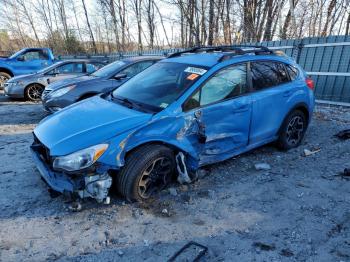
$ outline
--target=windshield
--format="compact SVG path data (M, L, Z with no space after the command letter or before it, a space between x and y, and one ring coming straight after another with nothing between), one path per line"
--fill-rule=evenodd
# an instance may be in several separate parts
M117 61L115 62L114 62L105 66L91 74L92 76L101 77L107 77L112 74L116 72L119 69L125 65L126 63L122 61Z
M196 66L192 66L187 64L166 62L160 62L150 67L137 75L128 81L113 92L113 97L122 98L154 107L162 109L165 108L177 99L181 94L201 77L207 70Z

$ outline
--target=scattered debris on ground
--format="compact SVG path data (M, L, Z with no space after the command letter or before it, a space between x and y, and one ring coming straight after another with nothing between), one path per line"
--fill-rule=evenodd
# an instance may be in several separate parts
M342 140L345 140L350 139L350 129L345 129L347 130L343 130L337 133L335 136Z
M271 169L271 166L269 164L265 163L258 163L254 165L255 169L258 170L266 170L264 171L269 170Z
M303 153L304 151L304 156L309 156L317 153L321 151L321 149L319 148L311 150L307 149L304 149Z
M208 249L209 248L205 246L200 244L193 241L191 241L185 245L171 257L168 261L169 262L182 261L197 261L207 253Z

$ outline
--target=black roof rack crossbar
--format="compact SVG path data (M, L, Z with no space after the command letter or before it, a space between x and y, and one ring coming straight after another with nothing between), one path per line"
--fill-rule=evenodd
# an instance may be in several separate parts
M263 46L255 45L231 45L233 46L225 45L227 46L222 46L196 47L192 48L182 51L171 54L167 57L170 58L177 57L187 53L212 52L232 52L232 54L228 54L223 56L219 59L219 63L220 62L231 57L235 55L240 55L250 53L255 53L256 55L261 54L273 54L274 52L267 47ZM243 50L246 48L251 48L247 50Z
M221 61L227 60L231 58L236 55L251 54L259 55L270 54L275 54L274 51L273 51L266 47L262 46L255 46L247 45L243 45L239 47L241 47L242 52L237 54L238 53L234 53L226 54L220 58L219 58L218 62L223 62ZM248 49L244 49L244 50L242 48L250 48Z

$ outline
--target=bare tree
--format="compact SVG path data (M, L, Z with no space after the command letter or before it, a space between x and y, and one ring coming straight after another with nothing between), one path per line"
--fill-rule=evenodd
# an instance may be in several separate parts
M97 53L97 49L93 33L91 27L87 11L85 3L85 0L82 0L82 3L84 10L86 20L90 35L90 38L92 42L94 53Z

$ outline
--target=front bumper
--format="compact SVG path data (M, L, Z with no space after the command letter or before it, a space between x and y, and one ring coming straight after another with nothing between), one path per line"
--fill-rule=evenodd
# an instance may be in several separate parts
M15 83L5 83L4 88L4 94L10 97L19 98L24 98L24 91L25 87L21 85L13 84Z
M48 112L53 113L58 111L76 102L76 98L72 96L68 95L64 95L61 97L56 98L52 98L48 95L44 96L42 96L42 103L45 111L46 110Z
M74 180L67 175L65 174L52 171L48 165L44 161L39 153L35 147L35 145L31 145L31 151L33 159L39 172L40 172L41 176L46 182L49 186L49 187L58 192L63 193L67 192L72 193L82 189L85 185L83 180Z
M49 187L58 192L63 193L69 193L78 196L82 198L90 197L95 198L98 202L102 202L104 200L108 197L109 189L112 183L112 179L107 172L100 174L88 174L84 173L78 174L69 174L57 172L53 171L43 156L43 145L35 143L31 147L31 151L35 164L41 175Z

